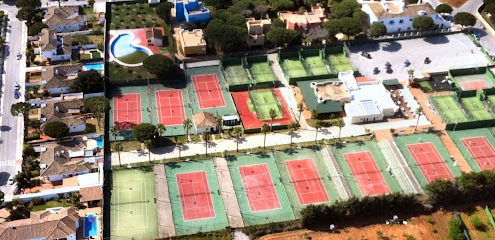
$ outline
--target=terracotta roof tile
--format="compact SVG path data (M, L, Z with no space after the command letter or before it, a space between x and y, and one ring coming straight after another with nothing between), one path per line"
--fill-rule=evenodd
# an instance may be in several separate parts
M198 113L193 115L194 122L196 126L196 128L213 127L217 126L216 120L212 113L208 112L200 112Z
M83 202L93 201L98 200L102 200L103 198L102 186L94 186L92 187L81 188L80 191L81 196L80 201Z

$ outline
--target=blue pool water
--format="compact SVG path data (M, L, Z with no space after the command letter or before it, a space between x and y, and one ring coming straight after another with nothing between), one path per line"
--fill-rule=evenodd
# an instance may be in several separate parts
M83 64L85 65L83 66L86 71L93 70L103 70L104 65L102 64L104 63L91 63L87 64Z
M114 39L111 45L111 51L112 55L116 58L119 58L130 54L136 51L141 51L149 55L153 55L152 54L151 50L141 47L130 44L134 37L130 34L125 33L118 36Z
M97 141L97 145L99 148L103 148L103 139L100 137L99 137L95 139Z
M98 236L98 216L94 215L96 214L90 213L92 214L88 214L85 218L84 229L84 238L95 237L93 236Z

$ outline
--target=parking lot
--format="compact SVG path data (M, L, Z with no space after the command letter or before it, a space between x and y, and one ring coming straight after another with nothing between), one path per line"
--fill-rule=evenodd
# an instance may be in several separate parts
M436 72L444 72L450 69L467 68L472 67L485 66L488 64L488 60L477 46L471 40L467 35L460 33L458 34L403 40L365 44L361 45L350 46L351 53L348 55L353 66L358 68L361 73L369 78L382 79L390 79L395 78L400 80L404 80L408 78L408 70L413 68L415 77L420 77L423 72L433 73ZM386 62L390 62L392 71L387 74L386 67ZM427 56L432 61L428 64L423 62ZM362 51L370 54L370 58L361 55ZM406 60L410 62L409 66L403 65ZM379 73L374 73L375 66L379 69Z

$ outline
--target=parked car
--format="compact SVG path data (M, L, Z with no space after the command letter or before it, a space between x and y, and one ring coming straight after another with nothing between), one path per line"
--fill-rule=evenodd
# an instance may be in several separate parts
M16 57L17 55L17 60L19 60L23 57L22 56L18 50Z
M8 179L7 183L8 185L12 185L14 182L14 176L10 176Z
M15 89L18 90L22 87L17 83L15 86Z
M21 94L20 93L19 89L16 89L14 93L14 97L15 99L19 99Z

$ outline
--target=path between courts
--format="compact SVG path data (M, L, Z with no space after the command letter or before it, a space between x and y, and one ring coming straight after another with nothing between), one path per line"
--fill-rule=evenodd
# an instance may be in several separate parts
M235 192L235 191L230 173L227 162L225 158L214 158L214 164L221 192L222 199L224 203L228 219L229 225L233 228L240 228L244 227L244 223L242 217Z
M172 210L168 190L168 184L166 178L164 164L160 164L158 165L154 165L155 181L157 207L158 215L159 237L162 238L172 237L176 235L175 231L175 227L173 221Z
M208 153L228 151L235 151L236 147L236 143L235 139L220 139L209 142ZM179 157L179 150L173 146L167 146L169 147L154 148L151 153L151 160L159 160ZM136 151L126 152L120 152L121 163L124 164L144 162L148 161L148 155L147 150L140 152ZM264 134L259 134L244 137L239 144L239 149L248 149L260 147L263 147ZM275 133L266 135L266 146L274 146L288 144L290 143L290 137L288 133ZM183 145L181 153L181 157L193 156L199 153L205 153L205 146L204 142L199 142L197 143L190 143ZM292 141L296 144L300 142L315 142L315 130L301 130L296 131ZM349 125L342 128L341 134L341 138L364 135L365 131L363 126ZM339 138L339 127L330 127L328 128L320 129L317 136L318 140ZM117 152L113 152L111 157L112 165L119 165L119 160Z

